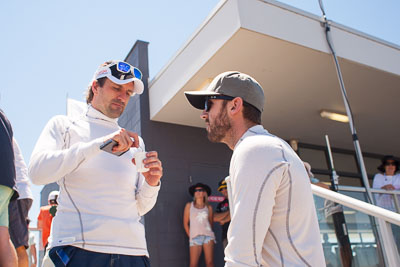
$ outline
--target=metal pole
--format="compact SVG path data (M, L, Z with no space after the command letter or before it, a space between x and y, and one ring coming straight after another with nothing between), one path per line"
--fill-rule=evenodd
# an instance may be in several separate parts
M333 210L331 216L332 216L335 232L338 242L340 254L340 259L343 267L351 267L353 261L351 244L349 239L347 226L342 206L341 206L335 202L332 207L329 208ZM328 135L325 135L329 159L329 162L331 170L331 189L336 192L338 191L338 176L335 170Z
M329 139L328 135L325 135L325 138L327 146L328 155L329 157L329 161L331 166L332 180L331 184L332 188L333 191L337 192L338 190L338 184L339 186L338 177L339 177L336 172L335 169L333 161L333 158L330 145Z
M323 15L323 23L325 28L326 38L329 47L333 56L334 61L341 89L341 91L344 103L346 109L346 113L349 119L349 124L352 135L354 147L361 172L362 179L367 192L367 195L370 203L374 204L374 200L370 191L370 187L366 170L358 138L354 124L352 113L349 104L346 91L343 80L339 63L335 52L332 45L329 34L330 32L330 26L323 8L322 2L323 1L319 0L320 5Z

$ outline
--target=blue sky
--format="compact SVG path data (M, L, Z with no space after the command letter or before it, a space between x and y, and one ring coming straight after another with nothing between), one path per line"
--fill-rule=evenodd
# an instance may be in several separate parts
M3 62L0 67L0 108L4 110L13 125L15 136L19 143L27 164L36 141L42 129L52 116L66 113L66 96L83 101L86 88L97 66L108 59L124 59L137 39L149 42L149 56L150 78L154 77L202 23L219 2L218 0L184 1L173 0L167 1L156 0L140 1L133 0L107 1L103 0L93 1L57 1L39 0L33 1L0 1L0 55ZM400 0L325 0L323 2L328 19L400 46L399 22ZM317 0L286 0L282 2L317 15L322 15ZM41 186L32 186L36 198L30 214L34 227L39 208Z

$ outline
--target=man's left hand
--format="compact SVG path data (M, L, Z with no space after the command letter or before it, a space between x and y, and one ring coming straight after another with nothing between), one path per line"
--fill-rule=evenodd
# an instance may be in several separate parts
M146 157L143 161L145 165L145 168L149 168L149 171L143 173L144 176L148 184L152 186L158 186L161 178L163 174L162 164L158 157L158 153L155 151L151 151L146 153ZM132 163L136 164L135 159L132 159Z

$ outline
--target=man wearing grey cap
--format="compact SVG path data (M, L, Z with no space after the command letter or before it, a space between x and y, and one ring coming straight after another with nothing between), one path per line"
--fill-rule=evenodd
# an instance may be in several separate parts
M224 143L233 150L227 182L231 216L231 222L228 232L228 244L225 250L226 267L257 266L324 266L325 262L321 243L318 223L309 180L303 164L297 155L286 142L265 130L261 124L261 114L264 108L264 93L260 84L254 78L242 73L233 71L222 73L215 78L206 90L185 92L187 98L191 105L203 111L200 117L205 120L209 141Z

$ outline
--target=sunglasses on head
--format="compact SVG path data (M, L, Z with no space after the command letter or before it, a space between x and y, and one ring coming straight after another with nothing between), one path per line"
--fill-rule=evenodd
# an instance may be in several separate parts
M115 79L117 79L117 81L113 81L118 83L119 84L118 80L121 81L129 80L135 78L141 80L142 78L142 74L140 70L138 68L134 67L127 63L122 61L114 61L107 65L100 67L97 71L95 75L96 80L100 78L106 77L111 78L111 76Z
M205 192L205 190L203 189L195 189L194 192Z
M234 97L223 95L214 95L210 96L207 96L205 99L205 103L204 110L208 113L211 108L213 103L209 100L214 99L230 100L234 99Z
M133 78L142 79L142 74L140 70L138 68L134 67L127 63L122 61L120 61L113 64L114 65L109 65L108 68L110 68L112 76L120 80L125 80Z

